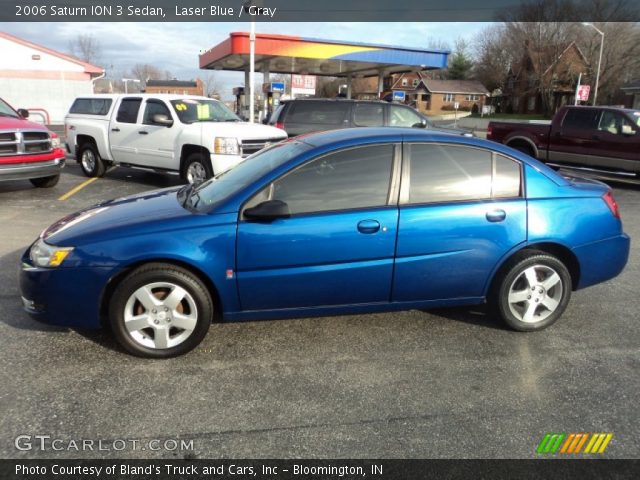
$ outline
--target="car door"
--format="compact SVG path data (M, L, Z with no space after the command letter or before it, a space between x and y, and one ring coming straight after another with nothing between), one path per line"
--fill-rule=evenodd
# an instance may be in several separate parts
M598 155L600 147L597 127L601 113L599 109L584 107L575 107L567 109L558 129L552 128L549 141L548 161L575 164L584 164L588 162L587 156Z
M138 164L137 147L137 143L140 136L138 132L139 125L137 124L142 98L138 97L126 97L121 99L114 117L112 117L109 126L109 141L113 158L116 162Z
M598 125L598 134L599 142L597 155L590 164L601 168L631 171L640 171L640 137L638 134L638 125L633 123L621 112L609 110L604 110Z
M389 302L392 278L398 211L393 179L399 176L400 148L390 144L351 148L330 153L305 163L264 188L246 203L243 210L266 199L285 201L291 211L291 217L265 222L240 219L237 236L237 281L243 311Z
M392 299L396 302L412 302L482 297L492 269L509 250L526 240L526 201L523 195L521 165L517 161L481 148L444 144L414 143L405 145L401 192L397 251Z
M163 100L152 98L148 98L143 105L143 113L141 118L141 122L138 126L138 136L135 141L135 145L137 149L137 164L142 165L171 170L177 170L179 167L179 163L174 157L174 145L177 128L174 124L169 126L156 123L153 119L156 114L164 115L175 122L170 110Z

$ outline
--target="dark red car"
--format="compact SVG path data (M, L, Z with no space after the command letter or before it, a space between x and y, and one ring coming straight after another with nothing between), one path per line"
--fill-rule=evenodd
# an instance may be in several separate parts
M629 177L640 178L640 111L613 107L564 106L558 111L550 124L530 123L489 122L487 139L505 144L528 154L551 165L601 171Z

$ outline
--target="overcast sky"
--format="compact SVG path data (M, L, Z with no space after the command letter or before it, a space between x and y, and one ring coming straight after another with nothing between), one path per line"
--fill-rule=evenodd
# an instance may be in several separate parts
M231 31L249 31L248 22L224 23L104 23L0 23L0 29L23 39L63 52L68 52L70 42L81 34L91 34L100 42L102 59L99 66L107 69L108 76L119 75L129 71L137 63L149 63L163 70L168 70L181 81L193 79L202 73L198 68L198 53L208 49L227 38ZM317 38L393 45L422 48L429 39L445 40L452 48L457 38L462 37L469 41L488 24L484 23L256 23L256 32L296 35ZM244 84L244 74L235 72L216 72L225 97L230 95L232 87Z

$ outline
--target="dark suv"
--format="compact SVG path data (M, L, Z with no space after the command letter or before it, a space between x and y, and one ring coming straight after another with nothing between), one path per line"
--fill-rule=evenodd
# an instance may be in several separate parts
M470 132L460 129L439 128L432 125L427 118L414 109L406 105L381 101L373 101L338 99L297 99L283 102L271 116L268 123L286 131L290 137L311 132L354 127L377 127L382 126L427 128L439 131L471 136Z

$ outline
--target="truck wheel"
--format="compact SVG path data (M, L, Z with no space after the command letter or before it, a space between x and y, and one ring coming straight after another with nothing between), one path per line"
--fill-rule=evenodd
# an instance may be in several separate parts
M99 177L103 176L106 170L105 165L98 152L97 149L93 143L85 143L81 146L80 153L80 164L84 174L89 177Z
M512 145L507 145L512 148L530 156L536 159L534 150L528 145L521 143L517 143Z
M212 177L213 173L209 162L207 162L204 156L199 153L192 153L187 158L184 164L182 177L190 184L199 184Z
M50 188L56 185L59 181L60 175L56 175L30 179L30 181L35 187L44 188Z

